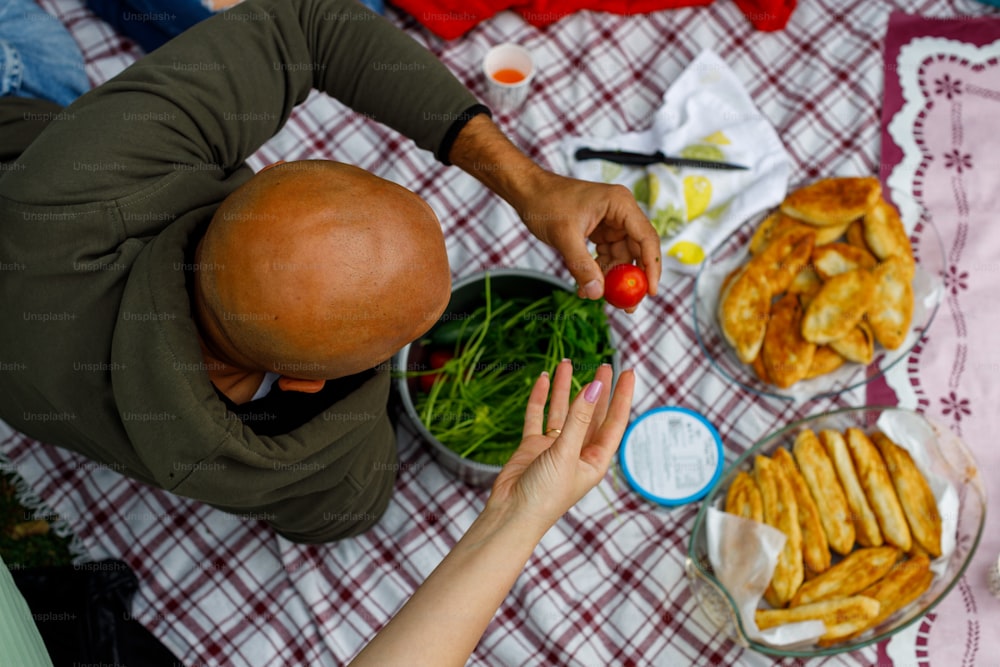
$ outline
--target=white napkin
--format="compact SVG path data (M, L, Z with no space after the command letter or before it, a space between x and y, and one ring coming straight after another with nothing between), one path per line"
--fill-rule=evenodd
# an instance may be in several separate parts
M781 202L786 193L791 166L789 157L771 124L758 110L736 76L714 52L704 51L691 63L667 91L650 129L606 138L581 137L566 139L563 144L573 176L586 180L623 184L630 188L662 237L665 267L695 274L705 256L748 218ZM601 160L576 161L573 154L581 147L651 153L660 150L666 155L724 161L750 167L745 171L725 171L688 167L670 167L660 164L647 167L628 167Z

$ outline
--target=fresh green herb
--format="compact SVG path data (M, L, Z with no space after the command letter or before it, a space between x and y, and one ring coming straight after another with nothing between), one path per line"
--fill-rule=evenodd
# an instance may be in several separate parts
M503 465L520 443L526 400L535 381L542 371L553 373L560 360L568 358L574 362L573 394L589 381L600 364L610 362L613 354L609 339L609 330L602 303L583 299L561 290L536 300L525 298L501 298L492 291L487 273L484 290L484 304L466 316L446 322L432 330L421 343L426 346L448 349L455 355L440 368L427 371L410 371L407 375L437 374L428 392L418 392L414 399L415 408L423 424L443 444L463 456L483 463Z

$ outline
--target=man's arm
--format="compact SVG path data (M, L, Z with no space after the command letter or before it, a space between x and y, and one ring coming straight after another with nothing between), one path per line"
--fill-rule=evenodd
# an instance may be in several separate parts
M622 186L593 183L561 176L541 168L510 142L487 115L479 115L468 122L459 133L450 153L450 161L475 177L513 206L527 227L536 237L561 253L569 270L578 283L580 296L594 299L602 297L605 273L612 265L637 261L647 274L650 296L656 293L661 272L660 239L628 190ZM595 244L597 255L596 262L587 245L587 238Z
M242 167L245 160L282 127L296 105L304 101L312 89L318 88L365 115L399 131L425 149L438 152L450 129L478 102L435 56L388 22L352 0L250 0L198 24L71 105L22 156L23 168L4 181L4 191L25 204L66 205L125 198L170 177L188 182L220 181ZM143 223L133 220L123 236L155 235L170 219ZM185 187L177 186L181 206Z

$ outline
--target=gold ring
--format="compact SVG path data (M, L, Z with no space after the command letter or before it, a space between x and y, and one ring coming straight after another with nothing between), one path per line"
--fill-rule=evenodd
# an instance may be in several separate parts
M557 436L561 434L561 429L553 428L552 429L548 429L544 434L544 435L548 436L554 432Z

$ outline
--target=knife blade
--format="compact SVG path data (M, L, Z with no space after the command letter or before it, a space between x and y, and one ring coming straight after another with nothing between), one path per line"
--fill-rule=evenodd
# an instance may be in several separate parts
M749 170L748 166L719 161L691 158L668 156L660 151L653 153L643 153L615 150L598 150L587 148L579 148L573 156L578 160L600 159L620 164L634 166L646 166L660 163L675 166L722 170Z

